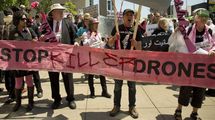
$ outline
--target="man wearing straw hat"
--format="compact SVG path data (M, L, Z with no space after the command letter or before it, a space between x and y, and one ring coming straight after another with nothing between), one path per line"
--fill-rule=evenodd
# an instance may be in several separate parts
M114 36L120 35L120 43L121 48L117 47L117 42L116 37L111 37L108 42L107 47L117 49L117 48L121 49L125 49L130 50L134 45L135 49L140 50L141 48L141 33L139 30L137 31L136 40L133 40L133 36L134 32L133 28L134 22L134 11L130 9L125 9L123 13L123 24L119 25L119 33L117 33L116 28L113 29L111 35ZM121 94L122 90L123 80L115 80L114 95L114 107L110 113L110 116L115 116L120 112L121 100ZM136 82L132 81L128 81L127 83L129 88L129 112L132 118L138 118L138 114L135 107L136 99Z
M50 26L55 34L58 42L65 44L74 44L75 34L75 30L74 26L72 22L67 20L68 19L63 19L63 13L66 8L62 6L58 3L51 5L51 9L49 13L50 17L50 19L48 19L48 22ZM62 74L64 84L67 95L66 100L68 101L68 105L71 109L75 109L76 107L76 105L74 101L74 91L73 74L71 73L66 73L62 72L61 74ZM59 92L59 72L49 72L49 76L51 84L52 97L54 100L54 101L51 107L53 108L51 109L56 109L60 106L61 102L61 96Z

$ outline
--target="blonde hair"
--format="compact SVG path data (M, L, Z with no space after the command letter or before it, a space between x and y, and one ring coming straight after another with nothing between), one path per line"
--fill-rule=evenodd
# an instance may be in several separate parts
M169 21L165 18L161 18L158 22L158 27L166 30L167 32L169 25ZM164 27L166 28L163 28Z

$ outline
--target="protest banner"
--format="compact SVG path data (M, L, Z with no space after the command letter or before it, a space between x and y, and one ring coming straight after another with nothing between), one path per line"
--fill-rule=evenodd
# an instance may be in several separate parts
M114 78L119 79L142 82L169 84L177 85L194 86L210 88L215 88L215 57L205 55L189 54L176 53L164 52L150 52L135 50L132 51L128 50L119 50L101 49L86 47L80 47L69 45L60 44L54 43L34 42L26 41L10 41L2 40L0 43L0 69L19 70L43 70L61 72L71 72L86 73L102 75Z

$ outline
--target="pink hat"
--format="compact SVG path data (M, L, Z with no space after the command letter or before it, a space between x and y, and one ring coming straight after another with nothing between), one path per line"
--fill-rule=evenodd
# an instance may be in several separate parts
M93 18L93 24L98 24L99 22L97 18Z

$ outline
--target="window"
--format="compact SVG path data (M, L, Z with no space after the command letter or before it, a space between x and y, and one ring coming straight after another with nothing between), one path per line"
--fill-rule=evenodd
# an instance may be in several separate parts
M89 3L90 7L92 5L94 5L94 0L90 0L90 5Z
M112 2L113 1L109 0L107 2L107 9L108 11L112 11L113 9Z

